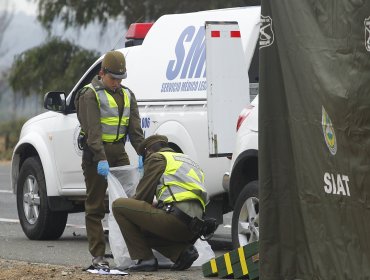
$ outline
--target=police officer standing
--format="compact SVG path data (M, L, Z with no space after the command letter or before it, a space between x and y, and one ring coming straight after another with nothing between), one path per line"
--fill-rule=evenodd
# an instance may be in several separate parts
M127 77L125 59L122 53L118 51L110 51L104 56L99 75L93 78L92 82L80 90L76 97L75 101L77 116L81 126L82 145L83 149L82 166L86 187L85 215L86 229L90 252L93 257L92 263L95 268L109 268L109 264L105 257L105 239L101 220L105 217L106 208L104 201L106 196L107 184L106 178L110 167L126 165L130 163L125 148L126 138L129 134L132 146L138 151L139 144L144 140L135 96L128 88L121 86L121 80Z
M199 255L193 244L200 234L192 229L193 221L199 221L203 217L207 196L204 186L204 175L199 165L188 156L181 153L175 153L168 145L168 140L166 136L158 135L153 135L144 140L139 148L139 153L144 159L144 174L138 185L134 198L120 198L114 201L112 207L115 219L119 225L127 246L131 259L138 260L136 264L130 267L129 271L157 271L158 263L153 254L152 249L156 250L174 262L171 270L183 270L189 268ZM152 205L155 195L158 202L155 206Z

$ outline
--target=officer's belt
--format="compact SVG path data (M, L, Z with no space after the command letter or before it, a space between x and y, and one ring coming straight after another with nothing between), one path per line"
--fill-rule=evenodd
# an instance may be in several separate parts
M103 145L112 145L113 144L124 143L124 138L122 138L116 141L110 142L105 141L102 141Z
M169 214L171 214L178 218L187 225L189 225L193 219L194 218L190 216L180 209L173 204L159 204L159 208L158 206L156 207L165 211Z

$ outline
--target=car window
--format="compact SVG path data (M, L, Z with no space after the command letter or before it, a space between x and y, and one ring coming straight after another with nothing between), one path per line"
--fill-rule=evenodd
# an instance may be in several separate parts
M259 81L259 45L257 41L257 46L255 47L255 51L250 65L249 72L249 79L250 83L258 83Z
M98 74L101 67L101 63L99 63L88 73L87 73L85 77L73 91L73 92L69 93L72 95L68 102L67 107L68 113L75 113L76 111L75 105L74 102L75 97L78 91L86 85L90 83L94 77Z

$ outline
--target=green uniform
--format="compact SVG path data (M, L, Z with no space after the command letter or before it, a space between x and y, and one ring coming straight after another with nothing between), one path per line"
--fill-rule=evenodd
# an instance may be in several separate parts
M81 130L85 133L86 143L83 153L82 160L82 166L86 187L86 199L85 203L86 221L86 228L89 245L89 250L92 256L104 256L105 252L105 241L103 229L101 221L105 215L105 208L104 201L106 196L107 184L107 180L102 176L97 173L97 165L100 160L107 160L110 167L126 165L130 164L123 141L112 143L103 143L102 138L102 134L101 115L96 94L92 88L83 88L78 94L75 101L77 116L81 125ZM129 124L127 133L130 137L131 144L136 151L139 145L143 140L143 132L140 125L140 118L136 101L134 94L130 91L130 109ZM114 99L117 104L119 112L122 114L124 106L124 100L122 90L118 89L113 93L106 88L105 89ZM104 88L104 86L97 75L91 83L95 89ZM126 92L130 89L125 88Z
M185 223L175 216L167 213L163 209L158 209L152 205L153 200L156 193L159 182L166 169L167 163L166 158L160 152L174 152L169 148L162 148L159 152L151 154L145 161L144 166L144 176L140 181L134 198L121 198L114 201L112 209L115 217L119 225L132 259L149 259L153 258L152 248L156 250L174 262L178 259L182 251L191 245L197 237L190 231ZM203 208L200 202L195 200L179 202L174 204L189 216L201 218L203 214Z

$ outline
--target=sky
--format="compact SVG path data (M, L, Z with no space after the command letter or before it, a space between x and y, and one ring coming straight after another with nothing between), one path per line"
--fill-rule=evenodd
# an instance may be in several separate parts
M32 0L0 0L0 13L6 9L12 12L13 16L9 26L5 32L3 42L0 46L0 54L6 53L0 59L0 70L10 66L15 56L33 47L35 47L46 41L47 33L36 20L36 14L37 4ZM118 43L122 47L126 28L121 21L114 21L109 24L110 31L100 35L100 28L98 24L91 24L83 29L70 29L65 30L63 23L56 23L51 31L53 35L59 36L85 48L98 51L102 54L110 50Z
M22 12L28 15L35 15L36 13L36 5L33 1L25 0L0 0L0 11L5 10L3 9L11 10L19 12Z

